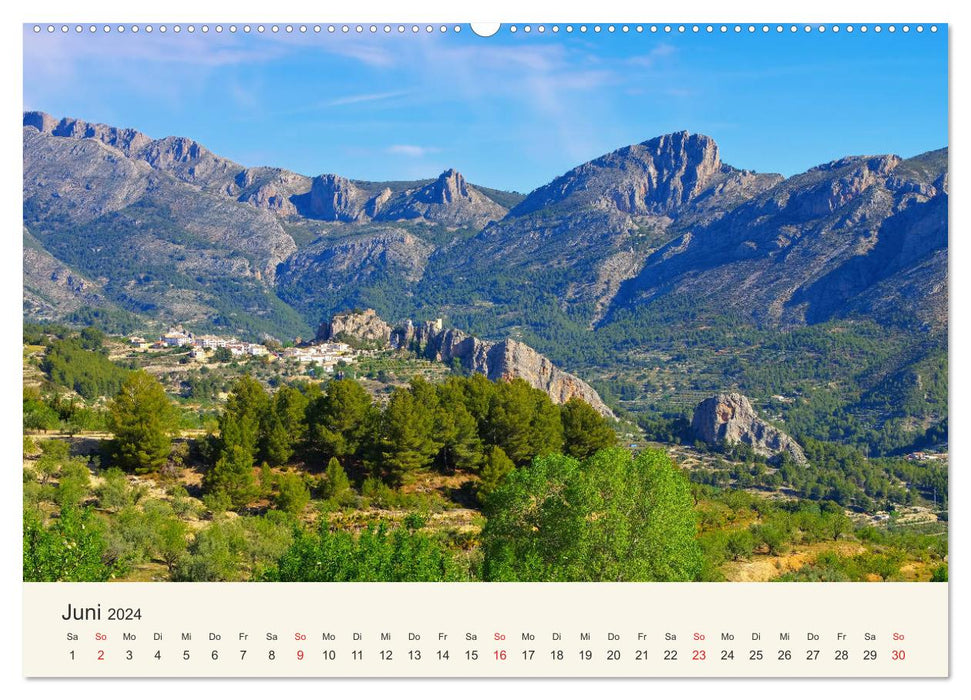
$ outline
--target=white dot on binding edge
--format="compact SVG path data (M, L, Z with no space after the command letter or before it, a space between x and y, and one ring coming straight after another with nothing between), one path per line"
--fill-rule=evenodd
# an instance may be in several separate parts
M431 25L427 25L426 28L426 33L430 33L434 31L434 27Z
M33 28L34 33L39 33L41 30L40 26L36 25Z
M639 25L638 24L635 31L638 33L643 33L643 26Z
M930 31L935 33L939 30L938 29L936 25L932 25L930 28Z
M161 25L159 28L160 33L165 33L167 32L167 28L165 25Z

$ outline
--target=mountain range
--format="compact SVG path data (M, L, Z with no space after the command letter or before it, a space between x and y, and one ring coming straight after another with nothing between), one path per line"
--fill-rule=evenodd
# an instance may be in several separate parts
M387 319L447 317L450 325L491 339L523 338L560 363L612 362L619 347L629 350L649 342L642 329L667 324L696 331L715 319L781 332L844 320L862 320L947 345L948 152L946 148L907 158L891 155L846 156L791 177L739 169L722 162L716 142L708 136L680 131L627 146L578 166L526 195L471 184L453 168L427 180L384 182L355 181L333 173L309 176L271 167L243 167L182 136L153 139L137 131L33 112L23 113L25 317L59 320L90 307L250 336L309 337L320 321L339 311L369 307ZM881 370L883 378L901 371L906 358Z

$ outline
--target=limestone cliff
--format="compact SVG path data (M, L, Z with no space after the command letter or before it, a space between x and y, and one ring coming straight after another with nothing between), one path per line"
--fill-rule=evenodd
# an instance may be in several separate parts
M786 453L801 465L807 462L802 449L794 439L758 417L748 398L738 393L727 393L714 396L704 400L696 407L692 422L692 429L698 438L711 445L715 445L724 442L730 444L744 443L751 446L758 454L769 457L776 457Z
M592 387L574 375L560 369L547 358L529 346L512 339L496 342L484 341L458 329L444 328L441 319L416 324L408 319L393 329L379 317L372 308L364 311L339 314L322 324L317 336L320 341L342 336L373 341L390 342L392 347L410 349L429 359L449 364L457 360L467 372L483 374L493 381L521 378L530 385L547 393L554 403L561 404L575 397L582 399L604 416L616 417Z

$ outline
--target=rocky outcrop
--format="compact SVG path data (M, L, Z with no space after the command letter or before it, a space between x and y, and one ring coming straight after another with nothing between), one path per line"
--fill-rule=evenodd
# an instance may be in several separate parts
M393 198L389 197L384 206L377 209L374 218L380 220L399 220L422 219L454 227L463 226L481 227L489 222L502 219L507 210L468 184L462 174L452 168L441 174L435 181L423 187L405 191Z
M393 190L387 186L376 190L376 183L358 183L337 175L321 175L313 179L309 196L309 215L327 221L352 222L384 222L422 220L452 227L472 226L479 228L491 221L501 219L506 213L506 209L468 184L460 173L452 169L441 174L435 181L415 187Z
M310 193L310 215L329 221L353 222L364 218L364 209L369 198L366 191L358 187L348 179L337 175L328 174L315 177L312 182Z
M739 393L722 393L704 400L695 409L691 425L695 436L709 445L744 443L752 447L756 453L768 457L778 457L786 453L799 464L806 464L806 458L802 449L794 439L758 417L748 398Z
M407 321L395 328L391 336L392 346L412 349L430 359L449 364L457 360L466 371L483 374L493 381L521 378L530 385L545 392L557 404L565 403L572 398L581 398L601 414L613 418L613 414L593 388L577 377L556 367L550 360L527 345L512 339L496 342L483 341L460 330L444 328L439 319L418 324Z
M675 216L683 206L703 198L723 198L730 193L741 196L750 195L780 180L779 175L761 175L736 169L721 162L717 145L710 137L685 131L660 136L642 143L625 147L577 167L535 191L511 211L512 216L520 216L568 201L571 205L580 203L600 209L613 210L632 215Z
M322 323L317 334L317 339L323 341L337 339L344 337L368 341L376 341L386 344L390 341L392 330L390 326L379 317L373 309L367 309L363 311L354 311L335 315L327 322Z

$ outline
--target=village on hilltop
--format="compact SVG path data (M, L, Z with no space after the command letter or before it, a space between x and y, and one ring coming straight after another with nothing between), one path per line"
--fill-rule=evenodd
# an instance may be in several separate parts
M154 341L136 335L129 339L129 346L136 350L155 350L180 347L192 347L190 355L193 359L206 359L219 349L227 349L233 358L246 357L267 357L271 359L292 360L302 364L315 363L328 373L332 373L338 361L351 362L359 353L347 343L329 341L315 342L311 344L299 344L293 347L274 349L265 344L242 341L234 337L224 337L213 335L195 335L179 325L171 328Z

